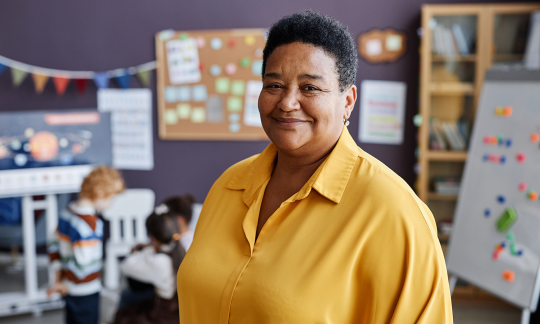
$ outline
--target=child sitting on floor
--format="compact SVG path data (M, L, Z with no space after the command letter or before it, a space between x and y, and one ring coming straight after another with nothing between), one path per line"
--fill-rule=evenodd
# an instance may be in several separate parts
M92 171L83 181L79 195L79 199L68 206L67 210L62 211L59 216L58 228L48 248L52 268L56 273L56 280L47 292L48 295L59 293L65 297L66 307L65 317L67 324L97 324L99 316L99 293L101 289L100 275L103 253L102 247L103 231L103 223L96 215L109 207L114 197L125 189L124 181L117 170L104 166L100 166Z
M117 313L115 319L115 324L179 323L178 304L176 290L176 273L185 254L185 251L179 241L181 235L175 218L166 205L162 204L156 208L154 213L147 218L146 228L151 240L151 244L129 255L121 264L121 270L124 275L139 282L150 284L154 287L155 293L153 300L142 301L125 308L121 308Z

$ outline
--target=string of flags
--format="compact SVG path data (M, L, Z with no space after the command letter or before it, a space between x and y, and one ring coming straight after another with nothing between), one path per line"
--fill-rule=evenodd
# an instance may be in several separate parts
M0 55L0 75L10 67L13 85L17 87L31 74L35 87L36 93L42 93L48 81L52 79L54 85L58 95L63 95L69 83L73 80L80 95L84 94L89 80L93 81L98 89L109 88L109 82L112 78L120 88L125 89L129 88L130 80L133 75L137 76L144 87L149 87L151 71L156 69L156 62L153 61L133 67L112 70L99 72L89 71L70 71L44 68L31 65L13 60Z

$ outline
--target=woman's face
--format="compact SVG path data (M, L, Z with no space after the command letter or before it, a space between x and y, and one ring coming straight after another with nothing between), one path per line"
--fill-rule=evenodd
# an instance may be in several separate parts
M356 89L354 85L342 93L340 89L335 60L322 49L308 44L296 42L279 47L268 57L263 82L263 87L259 99L259 109L264 130L274 144L281 150L296 154L308 154L322 150L328 150L336 143L342 131L343 125L343 120L349 117L356 99Z

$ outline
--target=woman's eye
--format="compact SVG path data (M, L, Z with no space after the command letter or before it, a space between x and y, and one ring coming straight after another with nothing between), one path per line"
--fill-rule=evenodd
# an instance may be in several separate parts
M281 85L277 84L271 84L266 87L268 88L281 88Z
M319 89L313 86L305 86L304 85L303 90L314 91L312 90L317 90Z

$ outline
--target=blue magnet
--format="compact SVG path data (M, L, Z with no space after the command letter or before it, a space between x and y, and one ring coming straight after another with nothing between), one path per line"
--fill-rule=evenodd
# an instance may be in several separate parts
M497 201L502 204L505 203L506 199L504 196L500 195L498 196L497 197Z
M512 140L511 139L507 139L506 141L506 145L507 147L511 147L512 145Z
M485 154L483 157L483 161L485 162L489 161L489 154Z
M506 243L504 242L503 242L500 244L502 248L505 248L506 247Z
M503 164L506 162L506 158L503 154L500 158L500 163Z
M519 250L517 253L518 256L521 256L523 254L523 250Z
M491 213L490 209L488 208L486 208L484 212L485 217L489 217Z

